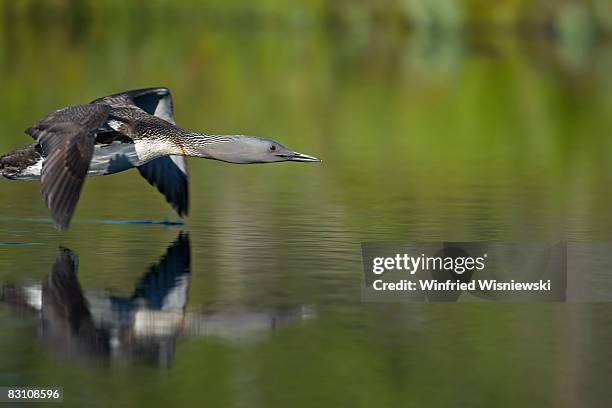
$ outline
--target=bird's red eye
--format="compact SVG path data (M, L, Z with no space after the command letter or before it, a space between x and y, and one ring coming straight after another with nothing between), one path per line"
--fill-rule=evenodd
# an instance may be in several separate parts
M275 150L276 152L276 147L275 145L271 145L270 147L270 151L274 152Z

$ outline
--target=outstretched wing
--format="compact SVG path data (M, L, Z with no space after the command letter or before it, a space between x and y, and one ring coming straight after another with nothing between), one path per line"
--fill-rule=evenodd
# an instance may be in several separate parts
M180 216L187 215L189 191L187 165L185 157L181 156L164 156L138 167L139 172L149 183L157 188L159 192L163 194L167 201L177 212ZM163 86L158 88L147 88L128 91L96 99L93 103L98 102L113 105L135 105L150 114L175 124L171 92Z
M163 156L138 167L139 172L149 183L157 188L159 192L163 194L166 199L180 216L187 215L189 203L189 190L188 177L185 158L181 156Z
M70 106L52 113L25 131L35 139L41 147L46 158L43 164L41 175L41 188L43 199L49 210L57 228L63 230L68 227L78 201L83 184L88 171L94 148L96 131L106 120L111 109L108 105L96 104Z
M175 125L173 113L173 105L170 90L164 87L158 87L156 88L148 88L131 90L95 99L92 103L101 103L111 105L134 105L140 108L150 114L161 118Z

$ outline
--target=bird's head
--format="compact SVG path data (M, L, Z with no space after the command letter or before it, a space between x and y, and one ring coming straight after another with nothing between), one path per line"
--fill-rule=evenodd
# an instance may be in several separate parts
M293 151L273 140L251 136L236 135L234 136L209 136L205 143L205 148L207 157L227 162L244 164L253 163L267 163L288 161L301 162L320 162L321 160L315 157Z

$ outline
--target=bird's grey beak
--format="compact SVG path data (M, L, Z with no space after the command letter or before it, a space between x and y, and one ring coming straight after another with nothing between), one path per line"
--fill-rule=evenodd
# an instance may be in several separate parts
M286 155L282 156L285 157L287 161L306 162L320 162L322 161L318 158L304 154L296 152Z

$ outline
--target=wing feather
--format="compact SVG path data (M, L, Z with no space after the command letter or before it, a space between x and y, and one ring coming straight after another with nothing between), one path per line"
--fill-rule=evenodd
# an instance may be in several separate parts
M43 166L41 176L41 190L43 199L49 210L57 228L61 230L68 228L78 200L92 158L95 141L95 133L98 127L105 122L110 111L110 106L99 104L88 104L68 107L52 113L48 115L26 132L36 139L46 157Z
M189 189L187 165L185 157L173 155L159 158L138 167L140 174L164 196L166 200L177 212L180 216L187 215L188 211ZM168 88L162 87L132 90L103 97L93 102L104 103L111 105L134 105L150 114L175 124L172 97Z
M189 208L189 191L188 176L186 166L180 164L185 162L184 157L178 156L163 156L138 167L140 174L153 186L157 187L158 191L163 194L167 201L176 211L181 216L187 215ZM178 165L175 160L179 160Z
M147 88L131 90L99 98L91 102L107 104L112 106L117 105L133 105L138 107L151 115L159 117L175 125L172 97L168 88L162 87L156 87L152 88Z

